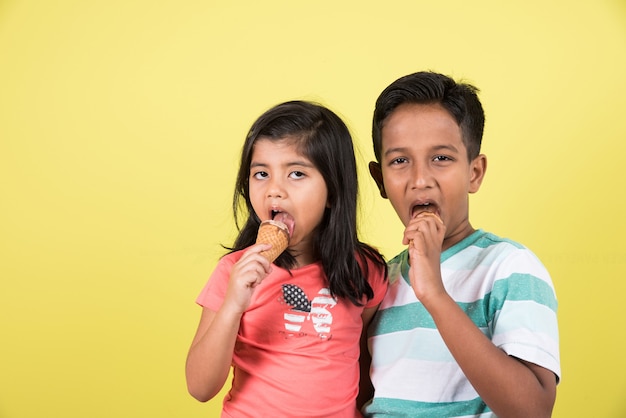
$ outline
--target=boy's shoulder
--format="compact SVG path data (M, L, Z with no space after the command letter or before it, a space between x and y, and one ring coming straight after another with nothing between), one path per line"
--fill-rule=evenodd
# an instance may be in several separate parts
M479 229L456 245L463 248L470 246L474 246L482 248L487 248L495 245L504 244L517 249L527 249L524 245L511 239L499 236L493 233ZM455 245L451 248L457 247Z
M447 249L441 255L441 261L442 263L451 258L465 257L466 255L471 258L475 258L477 252L483 253L487 252L508 253L520 251L525 252L530 250L527 247L520 243L511 239L502 237L490 232L478 229L458 243ZM408 267L408 249L405 249L387 262L390 269Z
M520 243L511 239L502 237L493 233L480 229L478 229L468 236L442 253L442 258L446 258L451 255L459 253L470 248L482 250L488 250L497 248L501 250L508 248L513 251L516 250L527 250L527 247Z
M493 233L479 229L458 243L446 250L441 255L441 263L453 265L460 264L473 264L477 262L483 263L497 263L505 259L518 258L518 256L526 257L530 255L534 258L534 254L525 246L517 241L499 236Z

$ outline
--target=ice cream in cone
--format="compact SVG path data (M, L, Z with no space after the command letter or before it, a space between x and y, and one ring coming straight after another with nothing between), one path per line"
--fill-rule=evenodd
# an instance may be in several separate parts
M262 222L259 228L257 236L256 243L264 243L273 245L270 249L262 252L260 254L266 257L271 263L287 248L289 240L289 229L284 223L274 220L267 220Z

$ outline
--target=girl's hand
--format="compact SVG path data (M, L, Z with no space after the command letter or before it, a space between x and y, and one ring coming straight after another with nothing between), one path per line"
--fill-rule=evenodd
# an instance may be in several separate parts
M250 305L252 295L255 289L271 271L271 263L259 253L272 247L268 244L255 244L248 248L239 260L233 267L230 274L230 278L224 302L224 305L230 307L240 313L243 313Z
M409 274L411 285L417 297L423 302L427 298L445 291L441 276L440 261L441 251L446 229L444 224L438 216L428 213L420 213L410 221L404 233L403 244L409 245L409 251L410 267Z

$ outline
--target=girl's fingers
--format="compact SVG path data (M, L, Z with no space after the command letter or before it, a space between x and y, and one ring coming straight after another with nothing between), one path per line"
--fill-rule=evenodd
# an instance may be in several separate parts
M271 248L271 245L267 244L255 244L246 249L245 252L240 259L235 265L236 267L240 267L242 268L249 263L255 263L260 264L263 268L265 274L269 273L271 269L271 264L267 258L259 254L263 251L265 251Z

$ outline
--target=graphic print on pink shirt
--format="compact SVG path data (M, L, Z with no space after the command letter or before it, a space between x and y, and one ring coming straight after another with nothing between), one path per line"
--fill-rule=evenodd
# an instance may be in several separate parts
M288 337L301 336L307 335L302 329L307 320L311 320L314 329L317 333L317 337L323 340L330 340L332 336L331 328L333 317L330 311L337 303L336 299L331 297L329 289L325 288L320 289L314 298L310 300L302 289L296 285L290 284L284 284L282 287L283 299L285 303L291 307L290 311L284 313L285 327Z

